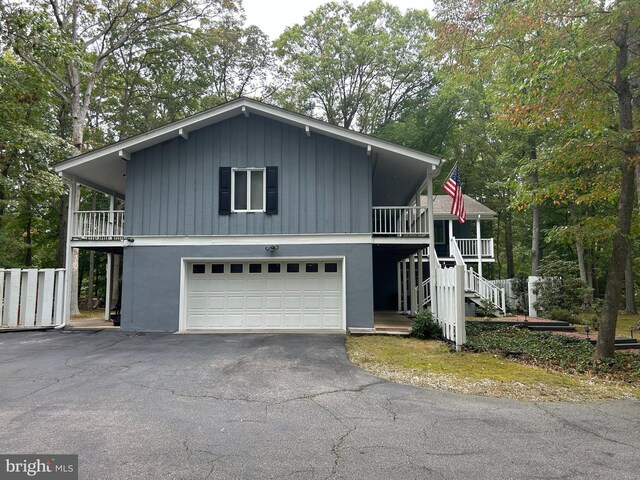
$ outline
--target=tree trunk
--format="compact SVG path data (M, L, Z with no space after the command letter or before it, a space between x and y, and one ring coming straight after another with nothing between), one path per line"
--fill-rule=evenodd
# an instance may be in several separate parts
M27 223L25 231L25 239L26 247L25 258L24 262L26 267L31 267L33 262L32 237L32 217L31 210L29 207L29 216L27 220Z
M60 211L58 239L57 260L57 268L65 268L66 262L66 251L68 211L68 193L64 193L60 195Z
M505 253L507 265L507 278L515 278L515 271L513 251L513 232L512 217L511 212L507 212L505 220Z
M627 140L623 145L623 157L621 163L621 169L622 177L615 236L613 242L613 249L608 272L601 319L595 354L595 358L600 360L614 357L615 333L618 310L618 303L622 288L622 282L629 249L629 237L636 189L635 168L634 158L638 153L638 144L633 140ZM620 129L624 132L633 132L632 95L627 71L629 56L629 17L622 17L620 27L615 37L614 42L617 48L616 57L616 76L614 84L618 102Z
M584 248L580 236L576 235L575 243L576 245L576 252L581 280L589 287L591 287L589 281L588 268L586 262ZM569 209L572 222L575 225L577 221L577 215L574 207L573 206ZM591 304L593 297L593 290L591 290L590 298L587 304Z
M535 203L532 207L532 246L531 275L537 276L539 274L539 270L541 258L540 245L540 205ZM532 163L535 163L537 159L537 149L536 140L532 136L528 138L529 150L529 157ZM531 174L532 189L536 190L538 188L539 180L538 170L534 169Z
M625 314L635 315L638 313L635 298L635 288L633 268L633 252L631 246L630 246L626 261L625 272Z

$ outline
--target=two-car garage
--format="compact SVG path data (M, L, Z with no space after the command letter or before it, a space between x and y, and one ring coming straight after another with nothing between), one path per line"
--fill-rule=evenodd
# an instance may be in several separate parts
M344 311L344 272L342 259L294 259L252 260L221 260L213 259L184 261L183 330L200 330L204 329L225 330L344 330L346 326Z

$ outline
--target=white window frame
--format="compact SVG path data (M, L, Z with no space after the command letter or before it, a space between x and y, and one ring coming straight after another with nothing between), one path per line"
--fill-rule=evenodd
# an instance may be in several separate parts
M250 167L252 168L231 168L231 212L246 213L257 213L266 211L266 168ZM235 173L241 171L247 172L247 209L235 209ZM263 209L250 209L251 203L251 176L253 171L258 171L262 172L263 178L263 190L262 194L263 200Z

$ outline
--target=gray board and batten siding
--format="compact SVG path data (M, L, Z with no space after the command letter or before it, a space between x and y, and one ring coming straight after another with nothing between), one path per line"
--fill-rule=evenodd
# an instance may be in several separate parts
M235 235L341 233L371 233L372 180L372 159L367 154L366 149L313 132L308 138L304 129L252 114L248 117L240 115L192 132L187 140L180 137L134 153L127 165L125 235ZM279 174L278 184L279 212L275 215L260 213L233 213L229 215L219 215L219 167L261 167L277 166Z
M346 281L346 312L347 328L356 327L373 328L372 248L371 244L310 244L305 245L280 245L279 250L272 255L265 255L264 245L193 246L132 246L124 249L123 276L123 286L121 329L131 331L151 331L172 332L179 330L180 282L180 274L183 258L261 259L265 261L299 257L311 258L330 257L344 257Z

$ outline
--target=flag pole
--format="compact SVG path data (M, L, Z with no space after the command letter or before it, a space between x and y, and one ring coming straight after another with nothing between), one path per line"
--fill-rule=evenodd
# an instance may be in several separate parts
M454 164L446 178L449 179L451 177L452 173L458 164L458 161L456 161L455 164Z

